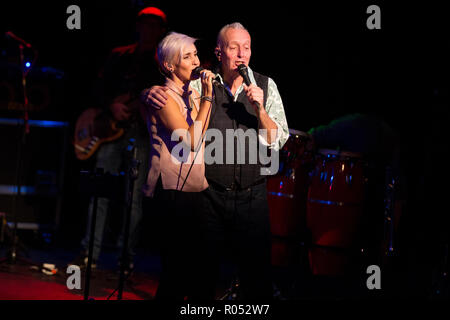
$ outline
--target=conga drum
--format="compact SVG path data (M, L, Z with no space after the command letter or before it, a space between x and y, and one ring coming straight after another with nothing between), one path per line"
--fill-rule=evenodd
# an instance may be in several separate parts
M335 150L319 149L315 158L315 167L312 173L307 199L307 212L306 216L307 226L311 233L312 239L312 244L308 252L311 271L315 275L344 275L348 269L352 256L358 247L358 238L362 222L366 189L366 183L365 170L366 164L361 154Z
M284 146L280 151L279 172L275 175L269 176L267 181L268 201L272 238L272 264L278 266L286 266L290 264L295 257L295 242L301 232L305 229L306 223L306 201L308 186L309 175L308 175L312 162L312 141L311 136L304 132L292 129L290 129L290 137Z

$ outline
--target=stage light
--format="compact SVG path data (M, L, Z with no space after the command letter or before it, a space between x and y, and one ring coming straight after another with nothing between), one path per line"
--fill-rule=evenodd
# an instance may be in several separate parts
M31 63L30 62L26 62L25 65L28 69L31 65Z

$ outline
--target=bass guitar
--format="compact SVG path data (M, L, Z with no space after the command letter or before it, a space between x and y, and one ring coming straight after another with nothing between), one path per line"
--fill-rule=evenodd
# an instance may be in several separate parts
M96 108L89 108L82 113L77 120L75 128L74 142L75 154L79 160L87 160L94 154L102 143L113 141L121 137L124 133L124 129L117 126L119 123L103 110Z
M121 121L120 122L114 119L111 113L99 108L90 108L86 110L78 117L75 128L74 141L73 141L76 157L80 160L87 160L97 151L101 144L113 141L121 137L125 131L124 129L134 116L133 114L129 120ZM114 102L122 103L126 105L132 114L139 110L143 112L141 102L136 98L131 98L129 94L124 94L114 99Z

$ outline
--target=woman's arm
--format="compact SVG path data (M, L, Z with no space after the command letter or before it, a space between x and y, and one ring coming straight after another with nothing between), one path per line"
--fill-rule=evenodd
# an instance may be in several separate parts
M190 127L186 120L179 110L179 106L175 100L171 97L169 95L166 104L160 109L154 109L154 113L163 125L172 133L176 130L179 129L185 130L184 134L179 135L181 141L183 137L188 131L190 139L190 147L193 152L197 146L208 127L210 118L212 98L212 87L201 90L206 94L201 98L199 111L194 123ZM195 132L195 123L197 123L197 132Z
M173 98L169 96L166 103L164 107L160 109L154 111L154 113L160 121L172 134L175 130L180 129L185 130L184 134L179 134L180 141L184 139L183 136L186 136L186 132L188 132L191 139L190 143L190 147L192 151L194 151L202 136L204 132L207 128L209 123L209 107L211 102L202 99L199 112L193 124L190 127L179 110L179 106ZM200 124L200 129L204 129L199 137L200 130L195 135L195 121L198 127Z

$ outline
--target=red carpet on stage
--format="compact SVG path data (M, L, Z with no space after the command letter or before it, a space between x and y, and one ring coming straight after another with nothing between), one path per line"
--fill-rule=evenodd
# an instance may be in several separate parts
M66 273L66 268L58 269L57 273L53 275L47 275L41 272L34 270L27 266L17 264L13 265L3 264L0 269L0 300L84 300L84 271L82 271L81 284L81 289L69 289L66 284L67 279L70 275ZM157 278L143 273L133 273L125 283L122 298L124 300L152 300L155 294L158 282ZM110 270L97 270L93 271L90 283L89 298L96 300L107 300L110 295L117 289L119 284L118 273ZM109 299L113 300L117 300L117 290Z

